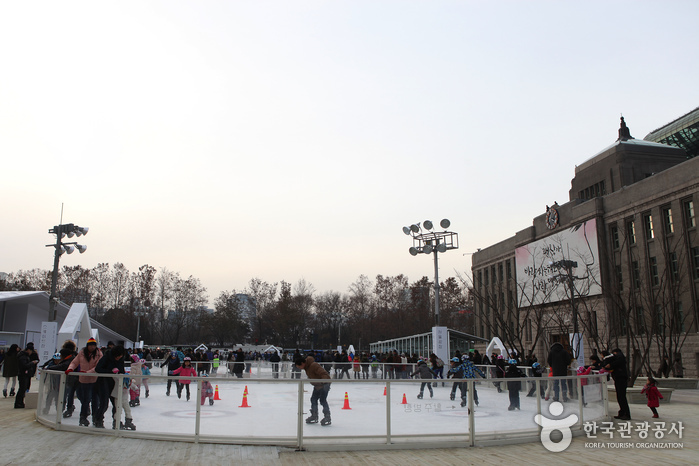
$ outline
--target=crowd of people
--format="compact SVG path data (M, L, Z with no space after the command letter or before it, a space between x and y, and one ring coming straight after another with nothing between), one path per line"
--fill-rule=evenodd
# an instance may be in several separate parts
M186 349L126 349L111 342L101 349L93 338L79 351L73 341L67 340L61 348L42 368L69 373L66 384L63 417L71 417L75 409L75 396L80 402L80 426L90 426L90 416L94 427L104 428L104 415L112 402L112 428L134 429L132 408L140 406L141 392L149 397L148 377L154 364L167 368L167 375L178 377L167 379L166 395L170 396L173 382L178 399L185 395L189 402L191 378L217 372L220 365L227 365L226 370L238 378L245 372L250 373L253 360L262 360L270 363L274 379L286 373L290 366L291 378L300 378L304 369L310 378L329 379L367 379L371 378L402 379L417 377L423 380L417 397L422 400L426 387L431 397L439 380L445 385L444 377L453 379L449 398L454 401L458 390L462 407L467 406L468 380L478 377L487 378L486 372L499 393L507 389L509 396L509 410L519 410L522 381L512 380L529 376L539 378L547 374L551 377L608 373L614 381L619 409L616 419L630 420L630 413L626 393L628 374L626 358L619 348L590 356L590 365L578 367L569 351L559 343L553 343L546 360L547 370L532 353L521 359L516 353L481 355L476 349L462 354L457 350L447 364L433 353L424 357L397 352L348 354L346 350L337 351L283 352L274 350L261 353L239 349L221 354L217 351ZM15 408L23 408L25 395L37 370L39 358L31 342L23 350L14 344L2 356L4 383L3 396L15 396ZM536 393L536 384L532 380L526 397L539 396L546 400L568 402L574 386L572 380L554 380L550 383L543 379L539 383L540 391ZM317 404L323 405L325 417L322 425L330 424L330 415L326 400L331 382L314 383L311 422L318 422ZM58 377L48 379L47 398L43 408L46 414L53 404L58 409ZM651 375L644 390L655 418L660 396ZM115 419L118 390L122 390L124 422ZM214 401L210 382L204 381L201 403ZM98 377L91 374L126 374L125 361L130 363L129 377L122 377L123 383L117 386L118 377ZM473 403L478 406L478 393L473 383ZM509 379L503 388L502 378ZM583 379L581 385L587 385L587 380ZM582 389L582 403L586 405Z

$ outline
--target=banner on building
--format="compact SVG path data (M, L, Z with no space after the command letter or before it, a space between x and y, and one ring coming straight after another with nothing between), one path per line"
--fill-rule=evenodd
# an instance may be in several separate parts
M572 287L573 299L601 294L601 288L596 219L592 219L516 249L515 256L518 291L518 306L524 307L570 300Z
M58 326L57 322L42 322L41 327L41 332L38 353L40 366L53 357L57 349L57 342Z
M438 327L436 326L432 328L432 334L433 350L434 354L444 361L448 368L448 363L447 363L450 358L449 349L449 344L448 327Z

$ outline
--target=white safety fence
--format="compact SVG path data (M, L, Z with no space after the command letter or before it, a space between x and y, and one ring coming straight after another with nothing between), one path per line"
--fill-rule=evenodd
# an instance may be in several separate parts
M569 419L573 435L582 435L584 422L609 420L606 375L506 379L427 380L415 379L333 379L328 396L332 419L332 425L306 424L313 387L308 379L272 378L189 377L189 399L184 383L178 396L178 382L185 377L152 375L144 382L142 376L133 381L140 384L139 404L130 408L135 430L112 429L114 419L125 420L123 402L132 395L128 389L117 390L115 400L104 411L104 428L94 427L93 422L105 408L85 400L90 409L88 427L78 425L85 391L78 387L72 417L63 417L70 385L65 382L87 374L44 371L41 375L38 396L37 421L58 430L136 438L251 445L273 445L316 450L459 447L540 441L541 429L536 416L553 419ZM98 393L109 383L123 385L129 374L90 374L100 378L94 387ZM547 400L539 396L558 380L562 414L550 409L555 395L552 388ZM203 381L208 381L216 389L211 401L201 397ZM509 396L519 399L519 408L513 406ZM461 405L463 385L466 405ZM417 398L421 387L426 381L421 397ZM319 405L319 417L323 418L323 408ZM568 398L564 403L563 384ZM519 383L519 389L512 386L510 382ZM112 405L116 405L116 413L112 415ZM168 380L171 386L167 395Z

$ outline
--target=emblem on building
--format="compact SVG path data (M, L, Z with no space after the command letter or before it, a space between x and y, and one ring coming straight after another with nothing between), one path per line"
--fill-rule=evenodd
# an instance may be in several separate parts
M559 224L559 216L558 212L556 208L558 203L554 203L554 205L550 207L547 204L546 209L547 207L545 222L548 229L552 230L556 228Z

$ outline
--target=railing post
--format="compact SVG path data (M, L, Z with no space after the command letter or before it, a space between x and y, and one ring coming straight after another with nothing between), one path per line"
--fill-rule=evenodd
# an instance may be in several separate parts
M576 377L578 392L578 401L579 409L580 417L579 415L580 421L580 426L582 430L583 422L584 413L583 415L584 402L583 404L584 392L583 394L584 387L582 384L582 378L580 377Z
M470 393L470 396L468 398L469 422L469 436L470 446L473 447L475 446L475 411L474 407L475 389L475 383L474 379L468 379L467 384L467 389Z
M542 412L541 411L541 378L537 378L535 382L536 395L537 405L537 414L539 415L539 419L541 419ZM542 429L542 425L538 423L538 427L539 435L541 435ZM549 383L551 382L546 382ZM547 387L548 389L548 384Z
M203 380L199 379L196 381L197 385L197 395L195 399L196 412L195 417L195 444L199 443L200 430L200 426L201 416L200 418L201 410L201 399L202 381Z
M391 445L391 391L390 382L387 378L386 381L386 420L387 438L386 443Z
M114 435L121 436L121 418L123 402L124 380L127 374L118 374L115 378L115 388L117 389L116 404L116 410L114 416L116 431ZM98 383L106 383L106 380L100 380L98 377ZM94 412L93 414L93 420L94 418Z
M297 423L297 450L303 450L303 380L299 380L298 384Z
M60 426L62 422L62 412L66 409L65 404L65 391L67 379L68 376L64 373L61 372L59 382L59 390L58 397L59 397L57 405L58 407L56 415L56 424L58 429L60 430Z

